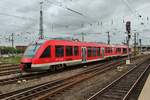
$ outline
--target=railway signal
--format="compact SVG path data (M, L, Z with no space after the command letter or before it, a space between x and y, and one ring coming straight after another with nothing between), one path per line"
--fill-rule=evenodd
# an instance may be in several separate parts
M142 39L139 39L140 48L140 52L142 52Z
M131 31L131 23L132 22L128 21L126 23L126 30L128 34L128 37L132 36L130 35Z
M127 40L128 52L128 58L126 62L126 64L130 64L130 58L129 47L129 43L131 36L131 21L127 21L126 24L126 29L128 36Z
M137 48L136 49L137 44L136 39L137 35L138 34L134 33L134 57L136 54L136 50Z

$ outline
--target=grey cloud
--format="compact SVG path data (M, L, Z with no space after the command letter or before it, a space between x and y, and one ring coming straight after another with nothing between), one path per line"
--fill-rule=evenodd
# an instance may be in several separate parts
M55 2L59 1L60 2L65 6L84 14L86 17L81 16L75 13L69 11L63 8L57 6L53 4L47 3L44 4L44 10L43 14L44 18L44 26L45 36L64 36L64 34L59 34L57 35L53 33L79 33L83 32L88 33L98 33L96 32L102 33L99 37L95 37L93 36L91 40L87 34L86 38L87 40L92 41L97 40L102 41L106 41L106 35L105 31L111 31L111 33L115 33L118 35L113 35L112 37L112 41L117 42L114 41L120 42L124 39L125 23L122 22L124 17L125 19L127 16L131 17L133 24L132 28L137 29L141 27L138 22L137 15L133 14L128 7L122 0L73 0L51 0L49 1ZM9 16L0 15L0 20L1 24L0 28L1 33L6 32L25 32L23 33L29 32L33 32L37 34L33 34L37 36L38 36L39 24L39 8L40 10L39 4L40 0L2 0L0 6L0 12L4 12L10 14L10 15L14 15L31 18L34 20L26 20L13 17ZM141 9L139 8L145 9L143 10L136 11L141 14L144 19L145 17L146 16L150 16L148 13L150 9L150 7L144 8L141 8L150 3L150 1L148 0L125 0L123 1L128 1L129 5L134 9ZM102 26L98 26L98 22L103 24ZM114 25L110 25L112 20L113 20ZM149 34L147 32L143 31L145 34ZM147 26L146 29L143 27L141 28L147 30ZM53 32L52 29L52 24L53 26ZM119 37L118 41L116 39ZM101 37L105 37L105 38L101 38ZM117 30L114 29L116 28Z

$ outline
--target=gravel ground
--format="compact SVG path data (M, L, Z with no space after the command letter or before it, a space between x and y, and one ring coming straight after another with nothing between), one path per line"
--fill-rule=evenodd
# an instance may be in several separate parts
M107 72L94 77L88 80L76 85L69 89L65 91L63 91L63 92L52 97L51 100L85 100L94 93L101 89L105 86L110 82L112 81L127 71L129 68L125 66L121 66L123 67L122 70L123 71L119 71L116 69L108 71Z
M120 69L122 70L118 70L117 68L106 72L106 73L101 74L94 77L88 80L78 84L69 89L64 91L61 93L54 95L56 96L50 97L50 100L86 100L95 93L102 89L104 87L111 82L116 79L123 74L128 70L133 67L131 66L123 65L118 67L122 68ZM136 61L132 62L132 64L136 63L134 62Z
M1 93L5 93L18 90L21 89L29 87L40 84L50 81L56 80L62 78L66 78L74 75L77 74L86 69L87 68L77 68L79 69L75 69L66 71L59 73L52 74L47 76L36 79L30 80L25 81L27 82L21 82L23 83L19 84L16 82L15 84L11 84L0 86L0 91Z
M96 88L100 88L104 85L109 81L112 79L112 80L120 75L125 71L126 71L126 68L123 68L125 69L121 72L116 71L118 70L113 70L100 75L90 79L90 80L84 82L80 84L78 84L74 87L69 90L68 90L64 92L62 93L64 94L59 94L59 97L54 98L57 100L84 100L84 98L87 98L92 91L96 90ZM66 78L74 75L79 73L84 70L91 67L92 66L89 66L85 68L80 68L69 70L59 73L52 74L41 78L30 80L25 81L27 82L23 82L20 84L11 84L0 86L0 94L3 93L5 93L18 90L33 86L44 83L50 81L56 80L62 78ZM99 84L96 84L97 83ZM88 91L90 92L87 92Z

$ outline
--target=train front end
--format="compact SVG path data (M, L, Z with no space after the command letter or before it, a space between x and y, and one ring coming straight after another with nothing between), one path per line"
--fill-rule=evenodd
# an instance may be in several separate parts
M21 62L19 66L22 71L24 71L28 72L32 70L32 67L31 69L33 59L35 59L36 53L37 53L40 46L41 45L36 43L34 44L29 45L25 51L22 59L21 58Z

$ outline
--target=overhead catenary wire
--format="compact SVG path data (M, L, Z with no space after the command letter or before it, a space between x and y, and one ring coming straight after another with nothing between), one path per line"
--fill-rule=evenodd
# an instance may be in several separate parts
M45 0L47 3L54 4L54 5L65 9L75 13L81 16L85 16L84 17L86 16L82 13L78 11L76 11L68 7L61 4L61 2L53 2L49 0Z
M86 15L81 12L75 10L64 5L60 2L53 2L49 0L45 0L45 2L52 4L54 4L54 5L65 9L77 14L81 16L91 20L91 21L95 21L95 20Z
M139 11L134 8L132 7L131 6L128 2L128 0L121 0L128 8L131 12L139 18L143 17L136 11Z
M121 0L128 8L131 12L135 14L136 11L128 4L127 0Z
M62 7L81 16L85 17L91 20L96 21L87 16L80 12L75 10L74 10L65 6L62 5L59 1L58 3L52 2L48 0L44 0L50 2L60 7ZM10 16L10 17L19 18L19 19L23 19L23 20L32 20L35 21L35 19L32 18L28 18L28 17L17 16L17 15L7 14L7 13L2 13L0 12L0 15L3 15L3 16ZM70 25L59 25L60 26L68 28ZM81 26L84 26L84 24L86 24L86 23L83 24L83 23L81 23ZM87 23L90 24L91 27L93 25L93 23L91 24L91 23ZM102 25L102 22L101 22L101 25ZM97 21L99 23L99 21ZM55 23L54 23L55 24ZM58 25L58 24L57 24Z
M71 8L72 12L75 12L73 13L77 12L75 13L82 16L85 17L83 13L76 11L72 9ZM60 5L61 7L61 4L57 4ZM57 5L56 2L55 4ZM68 25L64 25L66 26ZM67 28L69 27L65 27ZM64 5L64 7L65 7L65 6ZM70 9L70 8L69 7L69 9ZM87 17L88 17L88 16L87 15Z
M26 20L34 20L35 22L35 19L27 17L24 17L16 15L6 13L0 12L0 15L4 16L8 16L21 19Z
M5 16L12 17L18 19L26 20L35 21L37 22L36 19L29 17L24 17L16 15L6 13L2 12L0 12L0 16ZM66 25L56 24L60 26L66 27L68 25ZM54 22L54 24L55 24L55 23ZM29 25L29 27L30 27L30 26Z

